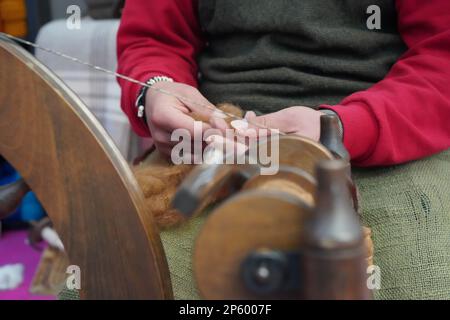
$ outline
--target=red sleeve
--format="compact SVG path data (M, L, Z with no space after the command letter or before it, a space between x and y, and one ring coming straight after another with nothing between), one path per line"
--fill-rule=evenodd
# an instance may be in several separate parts
M368 166L397 164L431 155L450 148L450 0L396 0L399 22L399 30L408 48L407 52L398 60L384 80L365 91L355 93L342 101L340 105L322 107L334 110L340 116L344 129L344 143L348 149L355 165Z
M192 0L163 1L159 0L126 0L118 35L118 72L138 80L145 82L153 76L162 75L172 77L175 81L197 86L197 72L196 55L201 49L203 44L197 16L197 1ZM150 136L149 130L143 121L136 116L135 102L141 86L119 79L118 80L122 90L122 108L129 118L131 124L136 133L142 136Z

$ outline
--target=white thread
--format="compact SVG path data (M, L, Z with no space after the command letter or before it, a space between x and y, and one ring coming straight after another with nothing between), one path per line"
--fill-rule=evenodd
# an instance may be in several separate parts
M84 65L90 68L119 78L139 85L144 86L149 88L149 90L153 90L161 93L178 99L181 101L187 102L193 105L208 109L214 112L212 116L217 116L217 112L219 112L223 115L230 117L237 120L243 120L243 119L235 115L216 108L212 105L204 104L168 91L160 88L156 88L151 86L146 83L140 81L127 76L81 60L77 58L55 50L48 48L44 47L33 42L22 39L6 33L0 32L0 34L7 38L32 47L63 58L79 64ZM249 123L257 127L270 130L270 129L258 123L251 122L247 120L245 120ZM285 135L285 133L279 132L280 135Z

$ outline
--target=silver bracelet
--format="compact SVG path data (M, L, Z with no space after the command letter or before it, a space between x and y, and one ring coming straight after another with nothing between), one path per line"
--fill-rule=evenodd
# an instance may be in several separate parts
M145 100L146 94L149 88L149 87L145 86L143 86L140 91L138 97L137 97L135 105L137 109L137 114L138 118L144 118L145 114ZM150 86L150 87L157 83L160 82L175 82L172 78L164 76L155 76L150 79L145 83Z

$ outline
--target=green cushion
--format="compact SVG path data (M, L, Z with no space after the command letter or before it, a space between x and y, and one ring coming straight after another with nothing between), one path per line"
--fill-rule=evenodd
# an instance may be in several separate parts
M374 295L379 299L450 299L450 157L450 149L442 153L426 159L388 168L358 170L354 170L355 179L361 193L364 223L372 228L375 251L373 263L381 268L381 289Z
M362 215L364 224L372 228L375 251L374 262L381 270L381 289L375 292L375 299L450 299L450 293L450 176L450 150L426 159L388 168L368 169L355 169L354 174L361 196ZM179 228L161 233L169 264L176 299L195 299L199 298L192 272L192 252L195 239L205 219L204 216L193 220L186 225Z
M195 240L203 224L207 217L207 214L203 214L198 217L188 221L188 223L177 228L170 230L161 232L161 238L169 265L170 272L174 295L175 299L184 300L191 300L200 299L195 283L193 274L192 261Z
M450 150L442 153L426 159L388 168L366 169L354 169L354 176L360 192L363 220L364 224L372 228L375 251L374 262L381 270L381 289L375 292L375 299L450 299ZM161 237L169 265L175 297L177 299L199 299L192 270L192 256L195 239L208 215L202 215L177 228L161 232ZM74 298L74 294L65 292L62 298Z

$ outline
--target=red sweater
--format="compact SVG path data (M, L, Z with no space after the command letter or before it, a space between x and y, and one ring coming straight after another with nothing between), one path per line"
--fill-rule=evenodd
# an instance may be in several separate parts
M400 33L408 48L407 52L399 59L385 78L367 90L355 93L344 99L339 105L321 107L332 109L340 116L344 129L344 143L351 155L353 164L361 166L388 165L401 163L421 158L448 149L450 145L450 0L396 0ZM197 71L196 56L203 46L202 36L196 14L198 1L192 0L162 1L149 0L128 1L125 7L118 37L119 72L144 82L154 75L166 75L177 81L197 87ZM144 122L136 116L135 102L140 86L118 79L122 89L122 108L129 118L133 128L140 136L149 136L150 132Z

